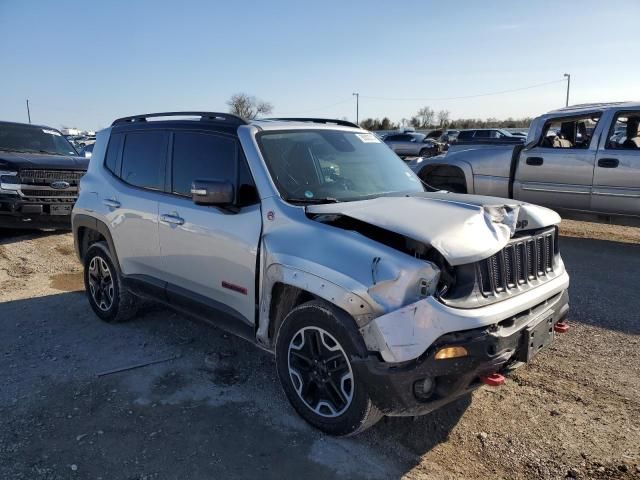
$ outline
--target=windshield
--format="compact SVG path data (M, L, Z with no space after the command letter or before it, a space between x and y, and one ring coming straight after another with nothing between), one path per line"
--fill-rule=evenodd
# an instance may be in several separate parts
M27 153L42 153L58 155L77 155L77 153L71 144L57 130L39 127L24 125L20 125L0 124L0 150L4 150Z
M268 168L281 195L285 200L306 203L355 200L396 193L411 193L424 191L420 181L401 159L381 141L372 134L322 130L300 130L285 132L266 132L259 135L259 143Z

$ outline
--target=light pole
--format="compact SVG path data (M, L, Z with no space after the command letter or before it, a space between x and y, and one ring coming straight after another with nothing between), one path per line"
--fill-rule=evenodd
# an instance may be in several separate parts
M352 95L356 97L356 124L360 125L359 124L359 93L353 93Z
M26 105L27 109L28 117L29 124L31 124L30 112L29 105L29 101L30 100L26 99Z
M571 75L565 72L564 77L568 78L567 79L567 84L566 103L567 108L569 105L569 99L570 87L570 83Z

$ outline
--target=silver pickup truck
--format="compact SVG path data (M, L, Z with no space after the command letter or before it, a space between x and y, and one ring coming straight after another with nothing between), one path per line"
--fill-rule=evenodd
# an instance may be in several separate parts
M580 212L611 217L640 217L640 103L625 102L581 105L556 110L536 118L531 124L525 145L508 145L493 142L467 144L463 142L453 145L446 154L426 159L417 159L409 164L422 180L433 187L460 193L471 193L510 198L547 206L560 211Z

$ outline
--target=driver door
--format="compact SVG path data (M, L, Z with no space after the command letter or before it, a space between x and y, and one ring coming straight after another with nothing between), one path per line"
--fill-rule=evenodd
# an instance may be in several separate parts
M169 300L189 308L199 304L228 314L238 321L252 326L255 321L257 255L261 232L261 211L253 182L237 139L232 136L207 132L177 131L172 134L172 154L168 170L170 178L169 186L171 194L159 203L159 227L160 249L164 263L164 280L168 282L167 293ZM192 181L197 180L228 180L235 186L237 208L232 209L198 205L192 201L190 192Z

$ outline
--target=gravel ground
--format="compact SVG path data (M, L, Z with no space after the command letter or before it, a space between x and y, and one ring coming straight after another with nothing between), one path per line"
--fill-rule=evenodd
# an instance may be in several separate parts
M321 435L298 418L280 390L271 356L240 339L156 306L132 322L115 326L102 323L91 313L82 289L81 272L69 234L0 232L0 479L100 479L269 478L465 478L640 478L640 295L640 235L640 230L567 221L562 226L561 250L571 276L571 330L498 389L484 388L444 409L421 418L387 419L357 438L335 439ZM102 371L154 360L168 361L137 369L98 377Z

